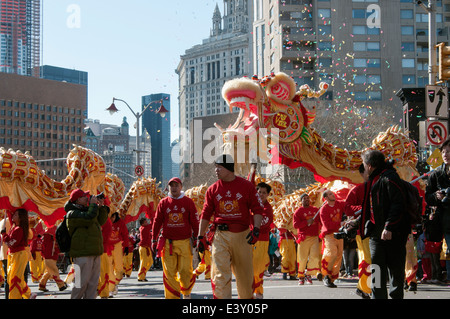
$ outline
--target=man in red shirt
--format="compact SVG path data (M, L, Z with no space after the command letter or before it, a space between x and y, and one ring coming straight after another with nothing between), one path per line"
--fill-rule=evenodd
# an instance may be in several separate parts
M319 234L320 224L318 219L313 219L318 211L318 208L310 205L310 199L308 193L303 193L300 198L302 205L295 211L293 217L293 225L298 233L297 244L298 242L297 251L298 271L299 285L304 285L306 279L307 284L312 284L312 279L311 275L317 276L318 280L322 280L322 275L320 271L320 257L321 251L320 247Z
M182 293L184 299L190 299L190 294L195 282L196 277L193 271L193 259L191 241L192 236L198 233L199 222L198 221L197 210L192 199L187 197L182 190L182 181L178 178L173 178L168 182L169 192L167 197L161 200L158 205L152 231L152 249L156 250L156 240L162 227L162 237L165 242L162 251L161 256L163 267L163 279L166 299L179 299Z
M343 248L343 239L337 239L334 237L334 233L339 231L342 222L342 218L345 208L345 201L337 200L334 193L330 190L325 190L322 196L326 203L321 207L319 215L322 226L321 229L320 237L323 241L323 245L322 266L321 264L324 285L331 288L336 288L334 281L338 278L342 260Z
M263 299L263 281L264 273L267 269L270 263L269 252L269 245L270 233L273 223L273 209L267 198L269 197L272 187L264 182L262 182L257 185L257 191L264 206L264 210L258 240L254 246L253 253L254 282L254 291L256 299Z
M147 272L153 264L152 247L151 241L152 237L152 225L147 219L143 218L139 220L140 224L139 233L140 231L139 252L140 264L138 274L138 281L143 282L147 282L146 276Z
M371 289L368 278L371 276L371 272L370 268L371 260L369 242L369 237L362 239L359 229L356 236L358 257L359 259L358 272L359 280L357 285L356 294L364 299L370 299ZM354 218L360 216L361 211L364 198L365 184L361 183L353 187L349 192L346 199L345 215L356 222ZM363 164L359 168L359 172L365 181L367 181L368 177ZM358 216L356 216L357 212Z
M215 172L218 179L206 192L205 201L201 216L199 235L199 252L205 247L205 234L211 219L213 216L213 227L215 231L212 243L212 257L211 278L214 298L221 299L231 299L232 295L231 283L233 270L236 280L239 299L253 299L253 276L252 245L258 241L264 207L253 183L234 174L234 159L229 155L220 155L215 162ZM251 232L249 228L251 211L254 215L254 226Z
M110 242L113 247L111 252L112 256L112 273L114 277L109 279L114 283L110 289L112 293L116 296L118 290L118 286L124 275L123 262L125 249L128 254L128 241L129 233L124 220L120 218L119 214L115 211L110 218L112 223L112 227L110 237Z

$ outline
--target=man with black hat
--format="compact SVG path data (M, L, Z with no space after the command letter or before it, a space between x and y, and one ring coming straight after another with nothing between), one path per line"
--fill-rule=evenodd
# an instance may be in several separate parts
M211 277L214 297L218 299L231 299L232 295L231 291L232 271L235 275L239 299L253 299L253 278L252 245L258 241L259 231L261 224L264 207L255 187L252 183L245 179L234 174L234 161L231 155L220 155L215 162L215 171L218 181L209 187L206 193L204 205L201 216L199 235L199 251L204 250L206 239L205 234L211 219L213 216L213 227L215 231L212 243L212 254ZM250 231L251 212L254 216L254 228Z
M157 239L162 228L160 249L163 268L163 280L166 299L180 299L182 294L184 299L190 299L190 294L194 285L196 277L193 271L193 259L191 241L191 237L195 236L198 232L198 218L196 206L192 199L186 196L182 190L182 183L180 179L175 177L170 180L168 184L169 190L168 196L160 201L158 205L152 231L152 250L155 255Z
M71 299L96 299L98 283L100 275L100 262L103 251L103 239L101 226L106 223L109 213L109 207L104 205L103 200L95 196L90 196L89 191L85 192L80 189L76 189L70 194L70 199L65 205L65 210L67 213L67 226L72 239L71 240L70 256L73 260L77 277L76 284L72 290Z

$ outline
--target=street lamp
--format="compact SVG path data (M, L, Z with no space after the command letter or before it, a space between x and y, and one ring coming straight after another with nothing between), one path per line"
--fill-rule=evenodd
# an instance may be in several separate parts
M140 166L140 155L139 144L140 146L139 139L140 135L139 134L140 127L139 122L140 118L144 112L148 109L150 105L157 102L161 104L159 110L155 113L159 114L163 118L165 117L166 113L170 112L165 108L163 104L163 100L155 101L153 101L146 105L141 113L137 112L137 113L133 111L126 101L120 99L114 98L113 97L113 101L111 105L107 110L112 115L118 112L120 112L119 111L115 105L115 101L119 101L122 102L127 105L127 106L136 118L136 166Z

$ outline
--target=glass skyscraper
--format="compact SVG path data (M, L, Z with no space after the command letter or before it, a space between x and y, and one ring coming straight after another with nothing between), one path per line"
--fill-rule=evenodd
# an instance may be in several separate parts
M151 147L151 178L156 178L157 182L162 182L161 186L164 188L172 176L171 144L170 139L171 134L170 129L170 94L161 93L144 96L142 98L142 110L150 103L149 109L143 113L142 120L142 129L141 136L145 136L145 131L150 135ZM164 106L168 111L163 119L160 114L157 113L161 105L160 101L162 101Z
M39 77L40 53L40 42L41 0L0 0L0 72Z

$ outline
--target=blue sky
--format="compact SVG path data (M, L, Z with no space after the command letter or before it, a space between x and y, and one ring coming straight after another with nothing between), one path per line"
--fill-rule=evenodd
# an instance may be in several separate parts
M209 37L214 9L217 2L222 12L223 0L125 0L43 0L42 58L43 64L85 71L89 73L89 118L98 119L103 123L121 124L124 116L128 118L132 135L136 134L133 128L136 119L124 103L116 102L120 112L112 116L104 110L111 104L113 97L125 100L136 113L140 110L141 96L156 93L171 93L171 117L172 139L178 135L178 77L175 71L182 55L188 49Z

